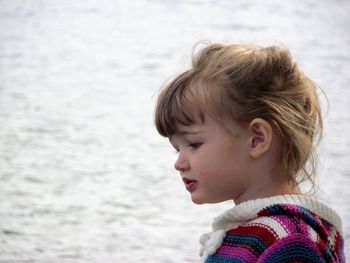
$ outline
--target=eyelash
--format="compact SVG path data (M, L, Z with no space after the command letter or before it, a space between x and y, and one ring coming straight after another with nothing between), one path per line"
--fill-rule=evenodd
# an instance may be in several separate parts
M189 143L188 146L194 149L196 149L200 147L201 143Z
M187 146L191 147L193 149L198 149L201 145L203 143L188 143ZM175 153L179 153L180 150L179 149L175 149Z

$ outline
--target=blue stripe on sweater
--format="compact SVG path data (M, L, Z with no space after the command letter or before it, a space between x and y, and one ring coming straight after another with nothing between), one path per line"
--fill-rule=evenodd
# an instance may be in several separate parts
M244 259L239 256L235 256L228 258L227 258L223 256L218 256L212 255L214 256L210 256L206 259L205 263L249 263L248 261Z
M257 237L245 236L237 236L239 235L232 236L228 235L224 238L223 242L231 243L236 244L243 246L245 245L253 248L255 252L262 253L267 247L267 246L262 240ZM228 244L227 244L228 246L230 245Z

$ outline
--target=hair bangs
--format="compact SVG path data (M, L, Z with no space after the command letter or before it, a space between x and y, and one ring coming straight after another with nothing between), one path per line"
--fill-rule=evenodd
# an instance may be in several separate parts
M178 125L190 126L199 122L204 123L204 113L202 109L199 97L194 94L195 90L195 86L193 78L191 82L189 76L181 75L173 81L166 87L160 93L156 107L155 122L156 127L159 134L165 137L169 137L178 132Z

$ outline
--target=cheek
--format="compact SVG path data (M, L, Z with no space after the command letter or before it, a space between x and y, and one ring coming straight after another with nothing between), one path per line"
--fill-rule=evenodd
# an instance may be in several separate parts
M219 156L209 156L211 157L199 158L192 161L192 167L195 171L197 176L201 179L208 184L214 185L218 185L227 181L227 179L236 177L239 170L236 163L230 158L222 158Z
M224 155L226 154L222 152L214 151L217 149L211 149L206 151L198 152L198 153L193 159L192 157L191 164L192 168L197 169L195 170L201 171L202 176L209 177L211 173L216 173L219 171L224 168L224 164L226 163L228 158Z
M243 154L237 151L231 152L233 151L228 151L223 153L222 157L216 156L211 159L210 164L212 164L208 169L213 175L216 179L220 180L225 183L241 183L245 180L248 166L247 160Z
M204 153L199 154L194 158L192 158L191 163L191 167L198 178L199 179L203 180L204 178L204 181L209 183L215 179L220 173L221 166L219 162L212 156L208 154L203 152Z
M230 176L233 180L236 178L243 177L245 169L247 165L247 159L245 155L244 149L242 149L236 145L235 147L227 147L227 145L220 145L220 147L211 147L202 151L198 152L198 154L191 159L191 168L197 171L197 175L210 181L218 180L218 179L226 181Z

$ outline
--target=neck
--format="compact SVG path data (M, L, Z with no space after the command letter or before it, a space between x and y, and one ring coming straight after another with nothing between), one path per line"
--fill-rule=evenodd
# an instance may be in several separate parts
M299 187L300 186L294 186L290 183L286 182L281 182L283 183L275 184L271 184L257 187L257 186L249 188L238 196L238 197L233 199L233 200L236 206L237 205L245 201L262 198L269 197L277 195L292 194L302 194L302 192Z

